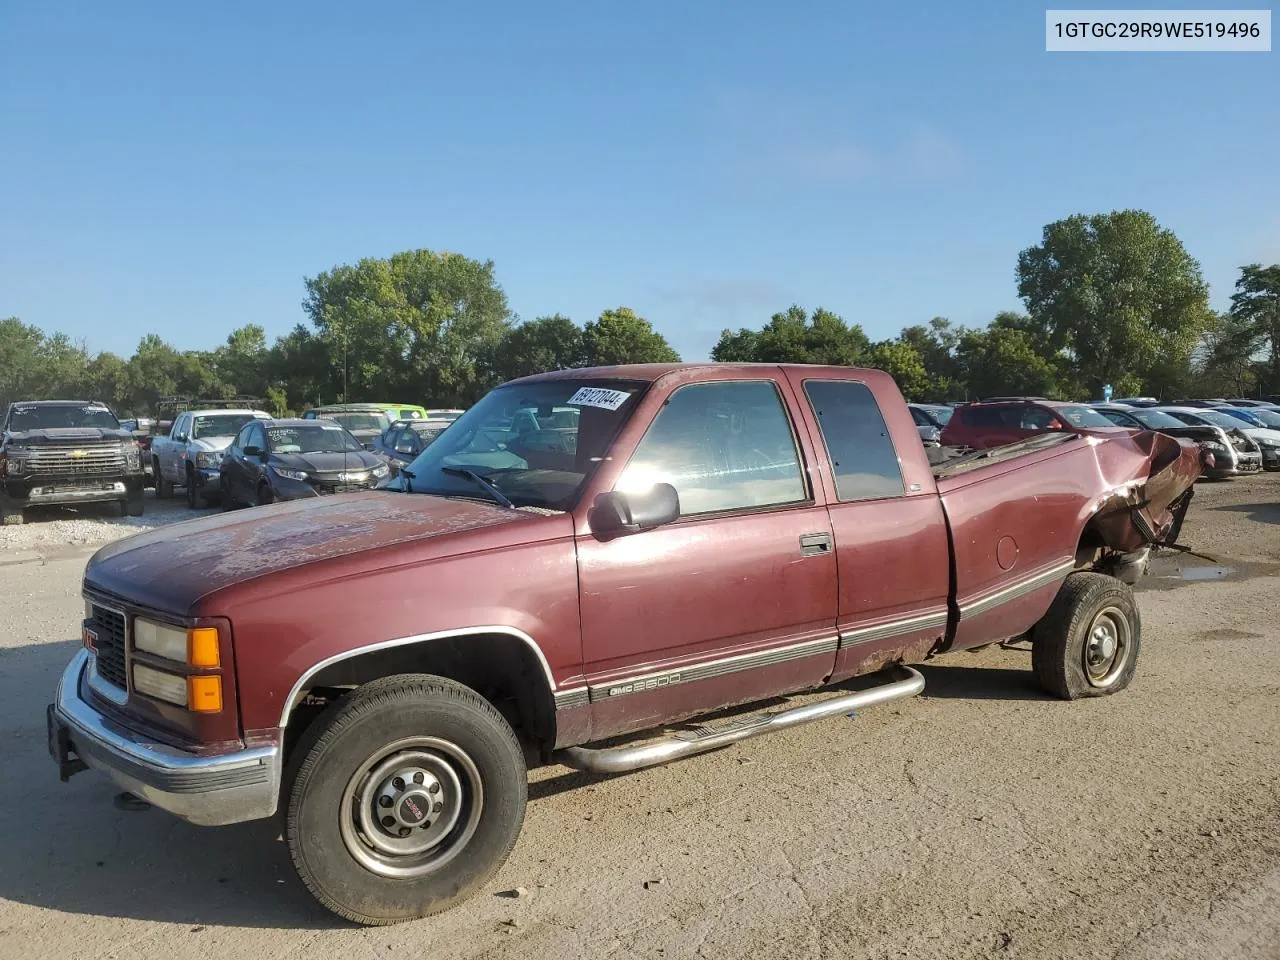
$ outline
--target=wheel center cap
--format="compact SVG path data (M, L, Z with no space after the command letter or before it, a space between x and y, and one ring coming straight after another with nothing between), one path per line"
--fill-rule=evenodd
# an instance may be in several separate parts
M414 827L426 820L431 809L431 801L426 791L413 791L402 797L397 806L397 817L405 826Z
M1102 639L1099 645L1101 656L1104 660L1109 659L1114 655L1116 647L1116 642L1114 638L1109 635L1105 635Z

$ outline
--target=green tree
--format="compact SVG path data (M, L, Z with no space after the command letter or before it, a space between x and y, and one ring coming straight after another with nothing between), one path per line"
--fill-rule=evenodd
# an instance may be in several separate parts
M725 329L712 352L712 359L718 361L858 365L866 362L870 354L871 343L858 324L849 325L838 315L823 308L816 309L810 317L802 306L792 305L786 311L774 314L766 325L758 332L744 328L735 333Z
M1050 358L1065 350L1076 379L1096 395L1103 384L1142 383L1162 358L1181 357L1186 363L1209 319L1208 292L1197 261L1190 256L1176 236L1143 210L1125 210L1091 216L1077 215L1045 226L1041 244L1021 251L1017 264L1018 290L1037 329L1043 331L1043 342L1034 336L1030 344L1041 357Z
M415 249L384 258L366 258L353 265L341 265L306 280L307 297L303 304L338 373L344 400L410 399L424 404L448 406L471 403L493 383L485 362L512 325L506 295L495 279L493 261L479 261L454 253Z
M914 346L900 339L882 341L871 348L868 365L889 373L894 379L906 399L911 400L918 399L926 393L929 387L929 378L922 359Z
M0 411L7 409L8 404L20 400L38 398L44 388L45 382L41 371L42 351L44 336L40 328L21 322L16 316L0 320Z
M268 386L268 368L269 356L265 330L260 325L250 324L232 331L227 337L225 343L213 352L212 364L219 379L230 386L234 394L264 397Z
M1002 395L1024 395L1054 397L1059 393L1057 372L1052 364L1037 352L1030 336L1026 331L993 325L984 330L965 330L961 336L957 348L957 357L968 393L967 399L979 399L985 396Z
M505 381L540 372L583 366L585 362L584 332L570 318L556 315L541 317L512 327L497 345L492 364L496 380Z
M639 316L631 308L619 307L601 313L599 318L586 324L582 334L584 365L594 366L639 363L661 363L678 362L681 358L661 334L655 331L649 321Z
M921 402L943 402L963 396L964 390L960 365L955 354L962 330L953 326L947 318L934 317L927 326L917 325L904 328L899 337L900 341L912 347L920 358L926 373L927 383L918 395Z
M1280 263L1265 267L1256 263L1242 267L1233 296L1230 316L1236 335L1241 338L1235 346L1242 348L1247 345L1251 348L1250 353L1265 350L1269 358L1269 393L1280 392Z
M748 363L757 361L759 349L759 332L741 328L735 333L728 329L722 331L719 339L710 352L711 359L716 362L735 363Z

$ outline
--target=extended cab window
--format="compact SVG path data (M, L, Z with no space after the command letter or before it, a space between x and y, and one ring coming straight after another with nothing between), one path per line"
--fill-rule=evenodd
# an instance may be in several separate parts
M807 397L818 421L824 444L831 461L839 499L845 501L877 499L904 495L905 487L897 454L874 396L865 384L854 381L808 380L804 385Z
M644 489L663 481L677 489L682 516L775 506L806 501L808 497L791 424L775 385L769 381L735 381L693 384L679 388L668 399L645 434L616 485L622 491Z

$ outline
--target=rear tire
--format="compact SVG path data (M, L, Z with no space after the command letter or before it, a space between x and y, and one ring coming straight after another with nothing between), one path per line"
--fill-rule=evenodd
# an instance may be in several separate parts
M1109 695L1128 687L1135 673L1141 641L1141 619L1131 588L1116 578L1099 573L1074 573L1067 578L1046 614L1032 630L1032 662L1038 683L1046 692L1067 700Z
M285 836L297 874L319 903L336 915L363 925L385 925L429 916L459 904L485 885L505 862L521 831L527 802L527 771L519 741L503 717L474 690L447 679L424 674L383 678L361 687L307 728L290 762Z
M173 497L173 484L162 475L159 460L153 458L153 466L156 495L158 499L169 499Z

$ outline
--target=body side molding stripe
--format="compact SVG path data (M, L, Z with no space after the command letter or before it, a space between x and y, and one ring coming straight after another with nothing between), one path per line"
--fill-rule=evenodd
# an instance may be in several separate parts
M946 627L950 615L943 609L935 612L892 621L885 623L843 631L840 635L840 648L932 629Z
M490 625L459 628L381 641L336 654L321 661L304 672L294 684L284 704L279 724L282 729L286 726L298 696L312 677L331 665L366 654L429 641L466 636L489 634L505 635L520 640L535 653L551 692L555 692L556 684L546 657L532 637L515 627ZM572 694L578 691L564 691Z
M1075 568L1075 559L1065 559L1041 571L987 595L979 597L959 606L960 621L986 612L1002 604L1018 599L1027 594L1067 577Z
M839 643L838 636L830 636L796 644L706 661L683 667L651 672L607 683L588 686L590 701L596 702L667 686L720 677L732 673L786 662L826 653L834 653Z

